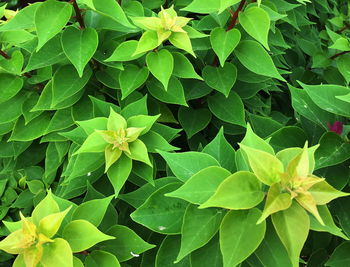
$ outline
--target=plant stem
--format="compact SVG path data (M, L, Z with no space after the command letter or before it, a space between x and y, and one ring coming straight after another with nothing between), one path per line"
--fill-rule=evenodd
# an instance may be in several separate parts
M0 55L3 57L8 60L12 58L5 52L1 50L0 51Z
M76 0L71 0L70 2L72 3L76 14L76 18L79 24L81 29L85 29L85 24L80 10L76 2Z
M237 22L238 17L239 13L243 8L246 2L246 0L241 0L241 1L237 9L232 15L231 21L228 27L227 31L228 31L234 28Z
M350 51L345 51L338 53L330 57L331 60L335 59L340 56L350 53Z

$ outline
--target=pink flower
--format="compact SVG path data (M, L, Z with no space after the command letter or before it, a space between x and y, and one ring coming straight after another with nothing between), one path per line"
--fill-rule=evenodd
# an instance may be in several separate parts
M343 123L339 121L335 121L333 124L327 123L328 125L329 130L332 132L334 132L340 135L342 134L343 130Z

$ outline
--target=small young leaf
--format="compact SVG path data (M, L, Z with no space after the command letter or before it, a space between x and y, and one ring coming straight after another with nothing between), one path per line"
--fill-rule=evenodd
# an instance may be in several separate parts
M172 54L174 59L174 66L173 75L180 78L194 79L203 80L195 71L193 66L189 59L184 55L181 53L177 52L173 52Z
M110 57L105 60L106 62L119 61L124 62L134 60L144 55L144 53L139 53L136 55L134 55L138 46L138 41L134 40L129 40L120 44L115 50Z
M120 191L131 172L132 166L132 161L130 158L123 154L115 164L114 164L108 169L107 174L108 178L112 185L114 189L115 197L117 197Z

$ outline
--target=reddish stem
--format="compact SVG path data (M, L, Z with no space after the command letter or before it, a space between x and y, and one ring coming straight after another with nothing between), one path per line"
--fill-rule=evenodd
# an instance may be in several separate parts
M230 24L229 25L227 31L228 31L234 28L237 22L238 17L239 13L243 8L246 2L246 0L241 0L241 1L238 8L237 9L232 15Z
M4 57L4 58L8 60L12 58L5 52L1 50L0 51L0 55Z
M76 0L72 0L69 2L73 4L73 7L75 11L76 16L76 20L77 20L79 24L81 29L85 29L85 24L80 10L76 2Z
M330 57L331 60L335 59L340 56L350 53L350 51L345 51L338 53Z

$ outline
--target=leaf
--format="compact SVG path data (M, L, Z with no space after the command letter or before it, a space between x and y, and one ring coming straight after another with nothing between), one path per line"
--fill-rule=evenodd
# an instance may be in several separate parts
M72 220L79 220L79 219L88 221L97 227L99 226L104 217L112 197L106 197L108 198L95 199L88 201L84 202L77 207L74 211L72 215Z
M151 131L142 136L141 135L140 140L146 144L148 152L153 153L157 153L157 150L166 151L170 151L177 150L178 148L171 145L167 142L165 138L156 132L155 131Z
M126 261L134 257L134 255L138 255L142 253L155 247L155 245L150 244L146 242L131 229L125 226L121 225L113 225L107 232L108 235L116 237L112 240L105 241L99 245L101 249L109 252L116 256L120 262Z
M180 198L194 204L201 204L208 200L215 192L218 187L226 178L230 176L230 172L220 167L212 166L213 167L208 167L201 170L192 176L180 187L176 190L172 192L166 194L166 196Z
M38 45L36 49L37 52L42 48L45 43L51 39L62 30L62 28L66 25L70 18L72 13L72 7L69 3L56 1L57 0L49 0L51 1L46 1L41 4L37 9L35 13L35 18L34 18L36 30L38 37Z
M156 191L138 208L129 216L133 219L132 220L150 229L155 232L165 234L179 234L181 231L182 220L188 203L186 201L174 198L169 198L163 195L175 190L178 188L180 183L172 183L162 187Z
M314 185L308 190L312 195L315 200L317 205L324 205L337 198L342 197L349 196L350 194L350 193L345 193L335 189L325 181L322 181Z
M236 170L236 166L235 159L236 152L232 147L228 141L226 139L224 135L224 131L223 126L219 131L215 138L208 144L203 148L202 152L206 153L212 156L219 162L222 167L232 172Z
M282 81L286 81L279 73L273 62L271 57L259 43L255 41L251 40L244 40L239 43L235 50L235 53L242 65L252 72L261 75L278 79Z
M11 54L11 58L9 59L2 58L0 61L0 69L2 69L6 72L10 73L11 74L20 75L21 73L24 62L24 58L23 55L20 50L16 50Z
M183 50L187 52L193 56L196 57L192 47L191 41L187 33L181 32L172 32L172 33L169 38L170 43L176 47Z
M250 124L248 123L246 128L247 130L245 136L241 142L241 144L242 144L251 148L257 149L263 151L264 151L272 155L274 155L275 154L273 149L271 145L256 134L254 132Z
M241 149L246 153L249 161L250 166L257 178L265 184L270 185L280 181L280 174L284 172L284 168L282 163L274 156L264 151L259 150L248 147L242 144L240 144Z
M193 251L203 246L209 242L212 237L216 234L219 229L222 219L224 215L223 211L215 209L198 209L196 205L189 204L187 208L184 216L182 228L181 233L181 247L175 263L181 261L185 256L189 254Z
M147 148L145 144L140 140L139 139L129 144L129 148L131 155L130 155L126 153L127 156L132 159L138 161L142 162L152 167L152 163L150 161L148 154Z
M114 237L107 235L103 233L99 230L92 224L87 221L83 220L75 220L68 223L65 227L63 231L62 236L65 240L67 240L73 252L80 252L85 250L91 247L100 242L112 239L114 239Z
M254 174L246 171L240 171L233 174L228 177L220 184L215 192L207 201L202 204L199 208L218 207L229 209L250 209L256 206L263 200L265 195L261 188L261 183Z
M81 146L74 154L74 155L87 152L92 153L104 152L108 144L105 140L101 135L101 134L97 132L93 132L93 133L89 135Z
M114 164L108 169L107 174L108 178L114 189L115 197L117 197L119 193L130 174L132 169L132 160L128 157L123 154L115 164Z
M241 38L241 34L239 30L235 29L230 30L226 31L222 28L219 27L212 30L210 35L210 39L211 45L215 53L218 57L220 62L221 67L224 67L225 62L227 59L231 54L239 43Z
M142 56L139 54L143 54L148 51L155 49L159 45L158 43L158 39L157 32L153 31L145 31L138 42L136 50L131 56L133 57L137 57Z
M168 84L174 68L174 60L172 55L168 50L164 49L161 50L157 52L152 52L147 55L146 60L147 66L149 70L155 77L157 79L162 83L166 91L168 88Z
M337 59L337 66L339 71L343 76L347 82L348 84L350 81L350 55L348 54L344 54L346 55L339 56Z
M41 257L40 263L44 266L56 266L58 265L64 267L72 267L73 265L73 258L72 251L68 242L65 240L61 238L57 238L52 242L46 243L44 247L43 254L42 259Z
M224 218L220 227L220 247L223 257L224 266L236 266L252 254L256 249L264 238L266 227L265 223L257 225L256 222L261 215L261 213L257 208L245 211L229 211Z
M213 238L212 238L210 242L201 248L191 253L190 258L191 256L191 267L202 267L203 262L205 262L208 266L215 267L221 267L223 266L223 262L222 255L220 249L220 245L218 235L217 235Z
M108 252L100 250L94 250L88 255L85 261L85 266L88 267L109 267L111 266L116 267L120 267L120 264L116 256Z
M127 65L124 69L124 70L120 72L119 79L119 81L122 93L122 100L124 99L137 89L143 85L147 79L149 75L149 70L145 67L139 68L138 66L134 65Z
M231 6L240 2L240 0L220 0L220 4L221 2L220 7L219 14L223 12L223 11Z
M206 128L210 122L212 117L211 112L207 109L195 109L183 107L180 107L178 113L178 119L180 123L187 135L188 139L192 137L197 133Z
M137 59L144 55L144 53L139 53L136 55L134 55L138 46L138 41L136 40L128 40L119 44L110 57L105 60L106 62L119 61L123 62L130 61Z
M192 152L174 153L170 153L161 151L157 151L164 159L176 177L185 182L192 176L196 173L203 169L207 167L214 166L219 166L219 163L211 156L207 154L199 152Z
M172 55L174 60L174 64L173 75L180 78L193 79L203 80L195 71L193 66L189 59L184 55L182 53L176 52L172 52Z
M314 103L318 106L324 110L334 114L350 117L350 111L349 107L350 107L349 103L342 101L336 97L339 96L345 95L350 93L350 88L338 85L325 84L317 85L307 85L300 82L299 83L306 91Z
M62 45L63 50L67 57L75 67L80 77L84 76L83 75L84 69L87 64L90 60L96 51L98 44L98 35L95 29L91 28L87 28L80 30L72 26L66 28L63 32L61 39Z
M207 66L203 69L203 73L202 74L205 81L207 85L208 85L212 88L225 95L226 98L229 97L232 88L236 81L237 77L237 70L236 66L230 63L224 63L224 67L219 67Z
M288 253L294 267L299 267L299 259L300 253L303 247L308 235L310 226L309 217L305 210L298 204L294 202L289 209L272 214L272 221L275 229L280 239L287 250Z
M42 218L39 223L39 232L43 234L48 238L52 237L56 234L60 227L65 217L71 208L71 206L64 211L56 213L53 213Z
M41 6L41 3L34 3L30 5L29 5L22 9L18 11L18 13L10 20L5 24L1 25L0 29L1 33L3 31L7 31L25 29L30 29L35 27L34 20L34 16L36 11L39 6Z
M326 261L325 266L336 267L342 267L347 265L350 264L350 258L348 252L350 248L350 241L346 241L348 242L342 242L338 247L337 246L327 262Z
M184 8L181 9L181 10L195 13L206 14L215 12L219 10L220 8L220 1L216 0L208 0L205 2L204 2L200 0L193 0L189 5Z
M58 213L60 211L57 202L53 199L51 191L48 191L47 195L46 196L34 209L32 213L32 220L35 225L39 225L40 220L47 216L54 213Z
M0 73L0 103L7 101L13 97L22 89L23 83L24 83L22 78L17 76L12 75L10 74Z
M239 21L245 31L251 36L262 44L263 44L266 49L270 50L268 42L268 35L270 28L270 18L267 12L262 8L254 6L244 10L244 11L239 13Z
M208 104L209 108L214 115L221 120L232 124L239 125L243 127L246 125L245 120L245 115L243 102L236 92L231 91L227 98L223 95L218 93L212 96L208 96Z

